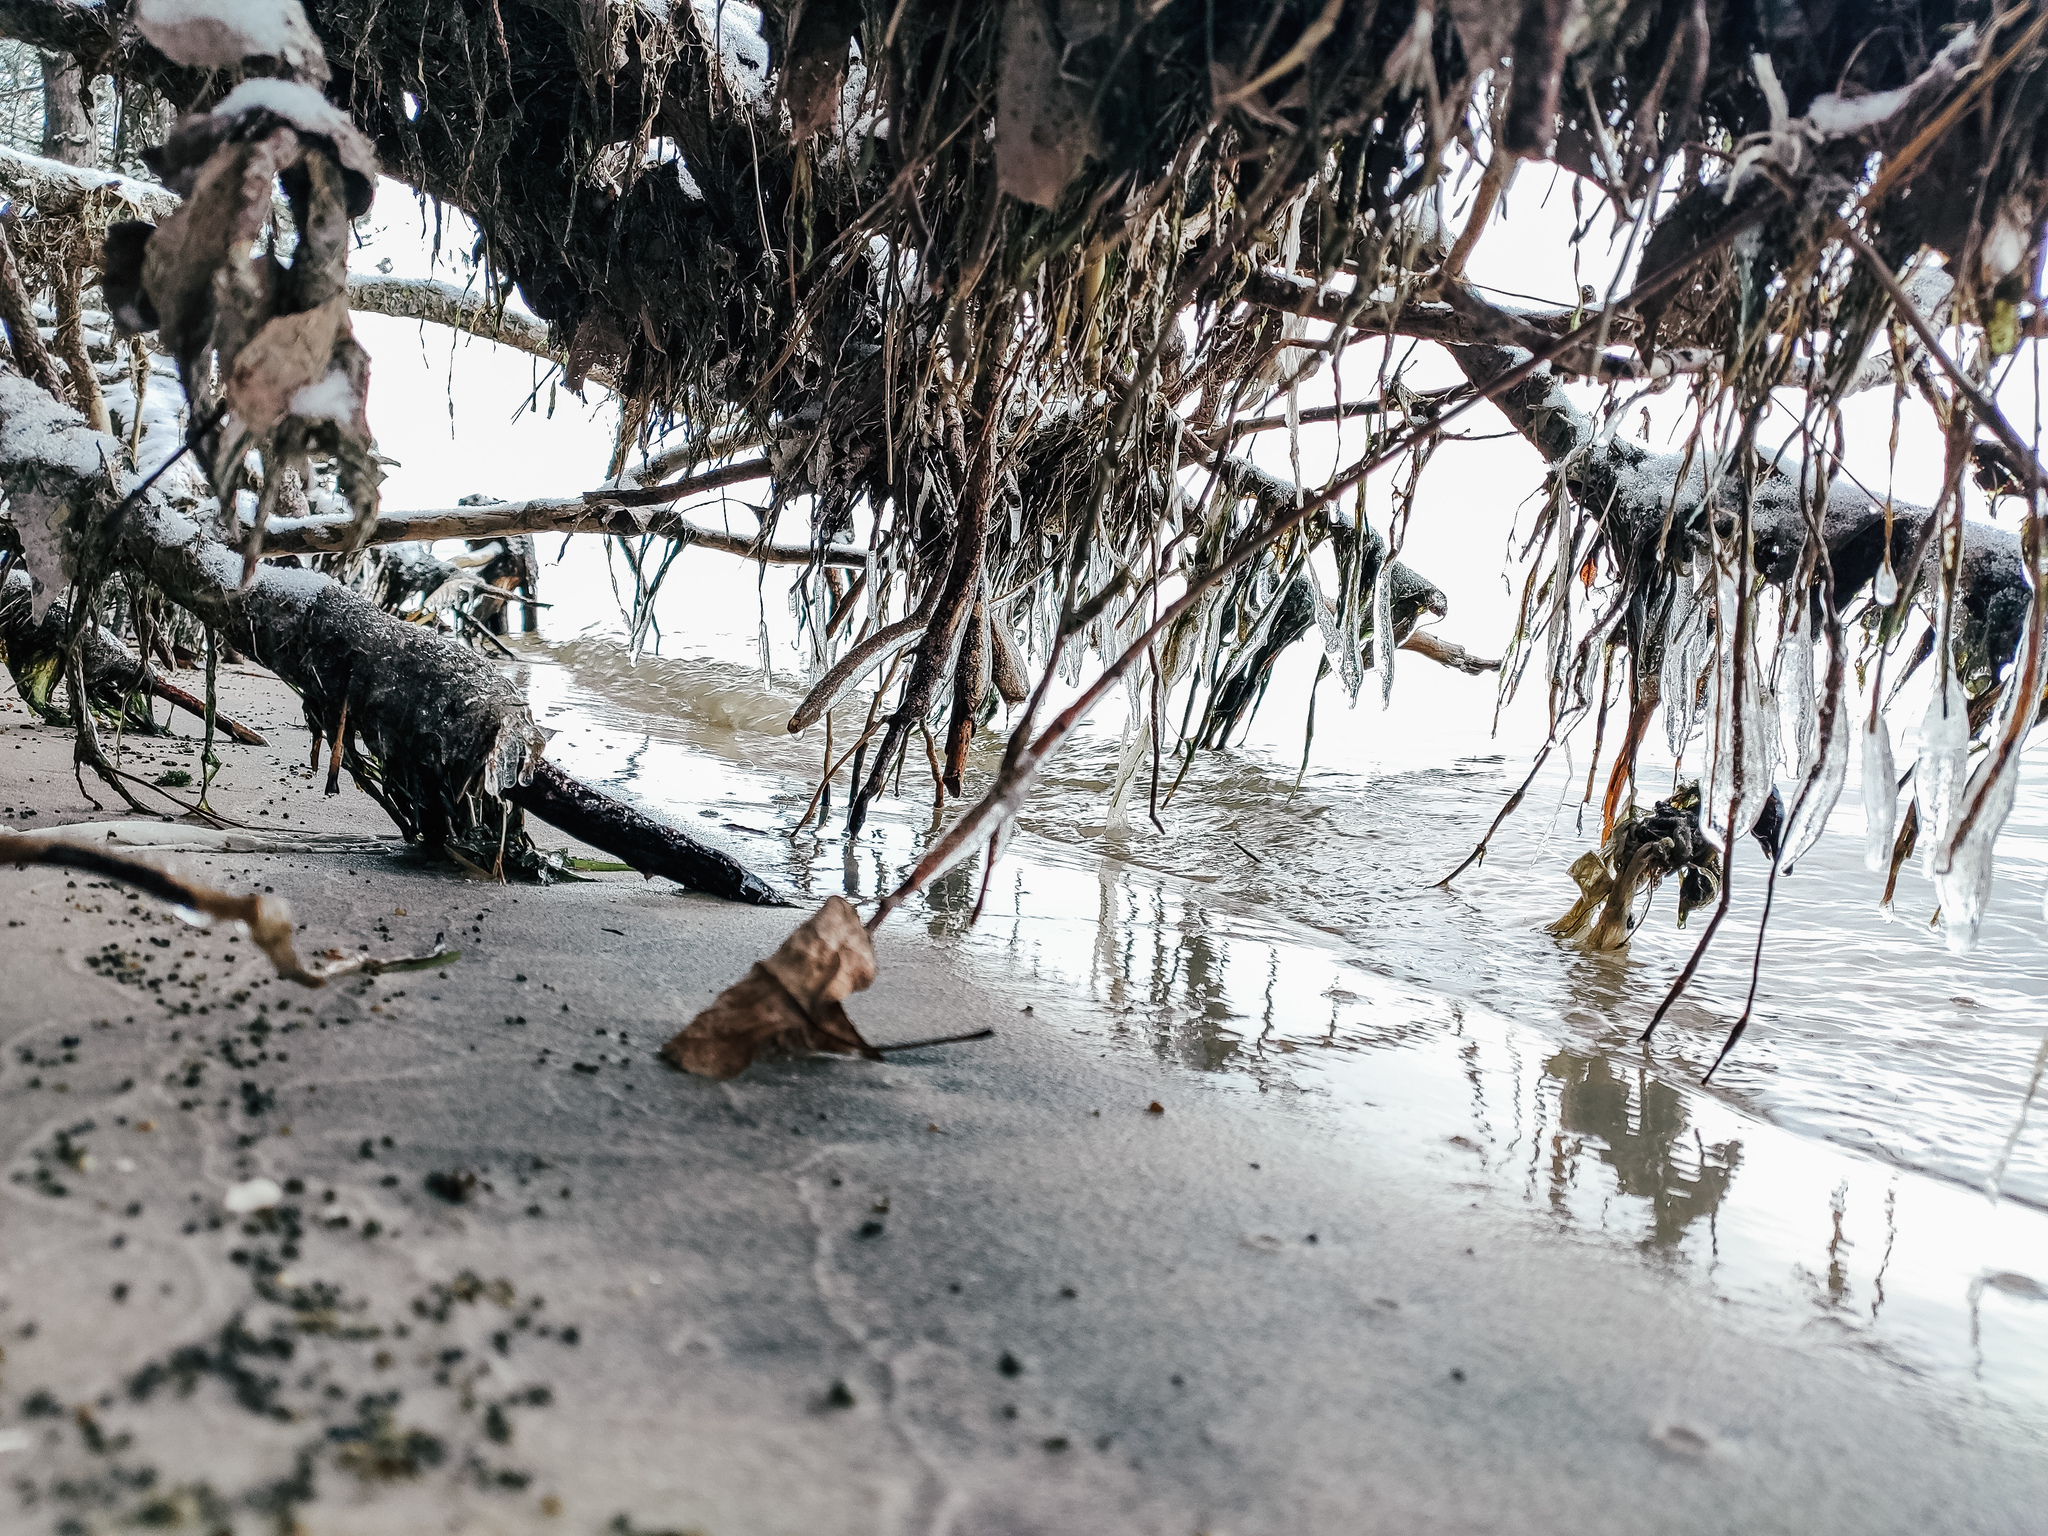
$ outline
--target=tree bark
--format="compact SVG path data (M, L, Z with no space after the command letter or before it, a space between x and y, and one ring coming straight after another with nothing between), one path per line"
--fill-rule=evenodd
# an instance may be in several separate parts
M1733 530L1737 490L1732 475L1718 476L1719 492L1711 508L1707 498L1708 466L1697 457L1687 466L1683 453L1658 453L1621 434L1602 437L1546 367L1494 399L1509 421L1552 465L1566 465L1573 499L1596 513L1615 562L1643 595L1630 616L1639 625L1654 605L1648 594L1664 583L1706 537L1706 519L1713 516L1724 535ZM1966 674L1997 675L2016 651L2027 605L2027 585L2017 534L1970 520L1965 523L1958 585L1960 632ZM1886 506L1840 475L1830 485L1820 524L1838 612L1869 584L1886 559ZM1751 514L1756 573L1779 585L1796 577L1810 536L1795 463L1770 469L1752 490ZM1902 589L1910 593L1936 578L1938 551L1929 546L1916 568L1907 569L1933 511L1927 507L1892 502L1889 555ZM1528 357L1517 348L1473 345L1450 349L1470 381L1481 387ZM1657 645L1648 635L1634 635L1631 643Z
M96 166L99 159L99 135L85 97L86 78L76 59L66 53L42 51L38 54L42 70L45 117L41 153L47 158L78 167Z
M49 392L54 397L61 398L61 388L54 364L41 338L29 295L21 274L4 221L0 221L0 320L4 320L15 362L23 376Z
M546 324L447 282L429 279L403 279L352 275L347 285L351 310L438 324L486 339L558 364L566 362L567 351L552 340ZM586 376L608 389L617 390L617 379L610 369L593 366Z

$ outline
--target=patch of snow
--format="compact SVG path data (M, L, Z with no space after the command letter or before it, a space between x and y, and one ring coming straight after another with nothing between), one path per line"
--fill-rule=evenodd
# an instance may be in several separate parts
M743 0L692 0L691 11L701 36L713 49L722 81L738 99L757 109L765 105L770 92L769 57L761 10Z
M281 597L296 610L303 612L311 609L320 597L333 586L331 579L316 570L273 565L263 566L260 577L266 593ZM233 583L239 585L241 569L240 556L234 556L232 561L234 574Z
M263 57L281 59L305 74L324 80L327 74L323 48L298 0L139 0L130 13L145 38L175 63L204 68L236 68L246 58Z
M335 368L313 383L302 386L289 399L287 408L292 415L302 419L331 421L345 428L356 422L361 406L346 370Z
M1858 133L1885 121L1895 113L1912 95L1914 88L1910 85L1846 100L1832 92L1814 98L1806 115L1808 125L1817 134L1828 137Z
M1810 133L1822 138L1858 133L1885 122L1927 87L1943 83L1961 69L1978 45L1975 26L1966 25L1916 79L1899 88L1846 99L1832 92L1818 96L1809 104L1804 122Z
M354 137L357 132L347 114L327 100L318 90L303 84L273 79L251 79L236 87L214 108L213 115L226 118L254 109L266 110L305 131L331 138Z

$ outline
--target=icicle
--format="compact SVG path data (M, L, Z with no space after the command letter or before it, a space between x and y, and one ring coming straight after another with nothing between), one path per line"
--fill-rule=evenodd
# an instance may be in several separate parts
M1991 893L1994 844L2014 805L2022 750L2035 719L2042 688L2044 583L2042 506L2036 496L2021 539L2030 593L2020 649L2005 675L1999 703L1987 739L1988 749L1955 806L1956 830L1935 847L1932 864L1950 953L1964 955L1975 948Z
M2010 752L2001 766L1996 749L1982 757L1958 806L1982 800L1970 825L1948 852L1948 870L1934 873L1934 884L1941 907L1945 939L1952 955L1966 955L1976 947L1992 884L1994 843L2013 807L2019 775L2020 753ZM1991 738L1995 743L2001 734L1995 729Z
M1733 788L1735 765L1733 750L1733 682L1736 657L1733 639L1737 601L1734 582L1723 573L1716 572L1715 646L1708 744L1711 766L1707 779L1705 818L1707 825L1725 840L1729 834L1725 818Z
M1779 680L1784 662L1782 641L1770 664L1765 664L1759 653L1762 635L1779 633L1775 617L1767 611L1756 615L1752 623L1752 662L1755 691L1751 693L1746 684L1745 697L1754 701L1754 719L1758 730L1757 751L1749 753L1749 734L1745 731L1745 763L1754 763L1758 771L1757 778L1745 773L1745 783L1766 797L1777 767L1784 759Z
M1737 646L1738 591L1732 573L1717 571L1716 644L1714 662L1713 715L1709 745L1712 766L1706 810L1707 824L1720 836L1740 836L1753 826L1769 796L1772 783L1767 748L1765 697L1752 645ZM1740 766L1743 799L1733 831L1724 823L1738 768L1734 752L1734 686L1737 666L1742 666L1742 736Z
M1360 631L1362 627L1359 609L1361 579L1369 532L1364 521L1361 489L1360 505L1354 524L1357 534L1350 563L1339 562L1340 591L1335 607L1334 647L1330 654L1351 706L1355 708L1363 679Z
M1941 657L1940 678L1921 725L1914 784L1919 820L1919 833L1925 852L1922 868L1930 878L1934 875L1937 851L1946 846L1951 838L1967 775L1969 731L1966 696L1946 657Z
M1396 650L1392 600L1394 562L1387 557L1382 562L1375 585L1373 599L1374 664L1379 676L1381 703L1383 710L1390 705L1395 666L1394 654Z
M1818 840L1840 798L1846 779L1854 732L1850 717L1851 703L1846 685L1836 706L1828 742L1816 748L1816 760L1798 781L1801 786L1781 848L1780 865L1788 872ZM1807 685L1810 698L1812 654L1810 636L1801 636L1808 642L1802 648L1806 657Z
M1847 719L1837 720L1835 729L1818 762L1819 778L1803 781L1809 784L1781 849L1781 863L1788 871L1818 840L1841 795L1846 779L1853 732Z
M1889 606L1896 602L1898 594L1898 582L1891 566L1888 549L1883 562L1873 581L1872 588L1873 596L1877 603L1884 606Z
M1791 749L1782 761L1801 784L1808 780L1819 754L1814 669L1814 645L1810 626L1803 611L1795 615L1791 628L1781 641L1780 704L1783 715L1780 743L1789 743ZM1839 706L1838 733L1846 740L1849 735L1846 699ZM1793 599L1803 610L1804 598Z
M1706 811L1707 824L1719 835L1739 837L1750 830L1769 798L1772 782L1767 747L1765 697L1752 645L1737 646L1738 591L1732 572L1717 571L1716 653L1714 660L1713 719L1709 743L1712 765ZM1743 797L1733 831L1724 823L1738 768L1734 753L1734 685L1737 665L1742 666L1742 736L1740 766Z
M1883 873L1889 870L1896 837L1897 775L1887 720L1881 711L1875 709L1864 733L1862 749L1862 791L1865 821L1864 864L1869 871Z
M1988 738L1990 745L1956 804L1957 819L1969 813L1969 826L1959 829L1950 847L1936 849L1933 861L1934 882L1942 913L1946 941L1952 954L1963 955L1975 949L1991 890L1995 841L2013 807L2019 774L2020 751L2029 728L2038 690L2021 687L2021 666L2016 664L2010 673ZM2026 710L2028 718L2014 721L2015 708ZM2009 750L2000 750L2013 735Z
M1689 629L1698 616L1688 573L1680 572L1667 614L1660 680L1660 697L1663 707L1667 742L1674 759L1681 755L1692 730L1697 673L1689 669Z

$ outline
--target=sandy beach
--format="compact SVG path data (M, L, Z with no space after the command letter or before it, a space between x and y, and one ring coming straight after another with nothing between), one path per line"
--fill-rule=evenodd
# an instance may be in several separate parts
M70 1535L147 1525L198 1531L619 1533L1048 1532L2029 1532L2048 1507L2042 1392L1998 1377L1998 1351L2048 1321L2028 1273L2001 1270L1971 1293L1980 1372L1938 1370L1768 1294L1714 1286L1634 1242L1562 1227L1506 1187L1462 1123L1366 1062L1361 1115L1337 1121L1312 1096L1220 1081L1120 1038L1101 1006L1020 975L1008 983L911 922L878 935L881 980L850 1009L878 1043L992 1026L994 1038L870 1063L835 1058L769 1062L724 1086L679 1075L654 1058L662 1041L789 930L793 913L734 907L624 874L548 888L481 883L397 852L386 820L352 785L331 801L308 770L293 698L271 678L224 676L223 706L268 736L267 749L224 744L214 806L264 833L355 833L352 850L167 854L216 883L289 897L308 952L463 950L448 966L303 989L275 979L244 938L198 930L116 886L44 868L0 871L0 1160L0 1527ZM0 826L134 819L87 805L71 778L69 733L37 723L10 694L0 709ZM135 772L197 767L194 739L129 740Z

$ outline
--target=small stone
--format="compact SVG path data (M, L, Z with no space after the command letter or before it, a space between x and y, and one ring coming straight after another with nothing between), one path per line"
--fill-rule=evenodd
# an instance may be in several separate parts
M274 1207L282 1200L284 1191L276 1182L267 1178L256 1178L231 1186L224 1197L224 1208L232 1214L243 1215Z

